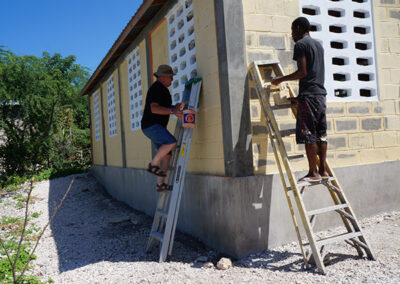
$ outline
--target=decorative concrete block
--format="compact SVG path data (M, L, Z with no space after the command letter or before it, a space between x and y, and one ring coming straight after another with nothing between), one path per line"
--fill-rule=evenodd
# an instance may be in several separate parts
M391 82L395 84L400 84L400 69L392 69L391 71L390 69L390 74Z
M267 130L265 126L259 125L255 125L252 127L252 131L253 135L265 135L267 134Z
M382 124L382 118L378 117L376 118L365 118L361 119L361 130L368 131L374 131L383 129Z
M269 15L283 15L284 13L284 2L282 1L272 1L260 0L256 0L256 5L257 13L261 13Z
M358 133L356 134L350 134L349 137L349 148L356 149L362 149L371 148L373 147L373 143L372 134L368 133L362 134L363 133Z
M357 130L358 128L358 120L355 118L344 118L342 119L335 119L335 128L336 132L353 132Z
M386 84L382 86L380 97L383 100L392 100L399 99L400 97L400 89L398 85L390 84L392 85Z
M255 32L246 32L246 45L250 47L256 47L258 46L257 37Z
M342 136L337 135L333 135L328 137L328 148L332 150L343 149L347 147L347 136L341 135Z
M247 1L242 1L243 8L243 12L245 15L248 14L254 14L256 11L256 0L245 0ZM202 2L201 0L200 2Z
M253 14L249 15L244 15L244 22L245 30L248 31L261 31L259 32L273 31L272 20L272 16L268 16L260 14Z
M371 106L374 113L379 114L395 114L396 112L395 105L395 101L393 100L387 100L389 101L372 102L372 104Z
M370 112L370 104L369 102L367 103L348 103L347 105L348 113L351 114L366 114Z
M388 130L400 130L400 116L398 115L393 115L389 116L386 116L384 119L385 129Z
M389 48L390 52L395 53L400 53L400 39L398 38L396 39L389 39ZM399 13L400 15L400 12Z
M395 4L395 0L380 0L380 3L383 4Z
M326 112L327 116L343 116L344 114L344 106L343 104L337 105L328 104Z
M277 56L283 68L286 68L290 66L294 66L295 65L295 61L291 58L293 58L293 53L292 51L276 50Z
M299 16L299 12L298 1L296 0L284 0L284 14L291 17L295 18Z
M341 166L358 165L360 162L360 157L358 152L356 151L343 151L345 152L341 152L335 153L335 157L334 164L336 166Z
M380 41L379 39L379 43L380 49L379 47L380 52L387 53L389 52L389 40L387 39L381 39Z
M396 19L400 19L400 10L396 10L392 9L394 10L390 10L390 17Z
M250 103L250 113L251 121L253 122L257 122L261 121L261 106L258 100L251 100Z
M373 139L375 148L376 147L388 147L397 146L397 132L393 131L394 132L383 131L385 132L381 132L373 133Z
M362 164L371 163L376 163L386 161L386 157L385 150L381 148L376 148L378 149L366 149L360 150L360 161Z
M250 51L247 53L248 61L249 63L254 61L261 60L267 60L273 58L272 52L253 51Z
M261 34L260 36L259 34L259 43L260 47L264 46L266 47L270 47L274 49L285 49L285 39L284 35L280 36L273 36Z
M327 133L333 133L332 122L332 120L331 119L327 119L326 124L327 122Z
M273 16L272 18L272 22L273 32L283 32L290 33L291 31L291 24L293 20L291 17L283 16ZM276 3L280 3L283 1L267 1L263 0L261 1L270 2L276 4ZM279 13L281 14L274 14L277 15L283 15L283 13Z

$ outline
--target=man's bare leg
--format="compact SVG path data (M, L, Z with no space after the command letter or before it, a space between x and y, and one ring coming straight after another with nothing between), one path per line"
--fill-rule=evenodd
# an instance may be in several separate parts
M159 148L156 154L151 162L151 165L156 166L160 166L161 159L162 159L171 151L175 148L176 144L176 141L175 143L163 145Z
M160 162L160 168L163 172L167 173L168 168L171 156L171 155L168 154L162 158ZM167 177L163 177L159 176L157 179L157 184L161 185L161 184L165 182L165 178Z
M300 179L301 180L305 178L309 178L312 180L319 180L321 179L321 175L319 173L317 169L317 161L318 145L316 144L305 144L306 153L308 161L309 167L309 171L307 175Z
M327 150L327 143L317 143L318 147L319 165L319 172L320 176L324 178L329 176L328 172L327 172L325 167Z

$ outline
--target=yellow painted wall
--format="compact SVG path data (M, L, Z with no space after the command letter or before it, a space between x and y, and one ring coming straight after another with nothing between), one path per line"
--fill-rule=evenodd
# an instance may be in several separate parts
M221 175L225 173L222 130L222 125L220 95L218 57L214 6L213 1L193 0L194 25L196 48L197 70L198 75L203 78L202 88L199 101L199 113L197 117L196 127L194 131L192 140L188 166L188 171L198 173L203 173Z
M121 136L120 103L119 99L118 76L118 71L114 69L113 75L114 83L115 99L116 113L117 131L117 135L110 137L108 131L109 131L108 122L107 99L107 95L106 80L108 80L108 76L104 81L102 85L103 97L103 111L104 115L106 146L106 150L107 166L113 166L122 167L122 155Z
M347 166L382 162L400 159L400 43L399 22L397 18L391 17L392 11L398 11L397 5L383 4L379 1L373 1L374 5L375 37L377 48L377 55L379 86L379 101L365 102L327 103L328 143L328 160L331 166ZM293 51L293 44L291 40L290 29L291 22L299 15L299 4L297 0L274 1L270 0L243 0L247 52L248 62L264 59L280 59L281 61L290 59ZM276 173L277 169L272 151L265 134L261 134L259 130L253 132L253 146L255 170L257 174ZM253 130L262 125L260 121L262 117L257 99L253 98L250 102ZM286 110L277 111L277 122L282 126L294 128L295 118ZM294 144L296 140L292 138L284 138L289 155L304 153L304 146ZM277 37L279 43L274 47L262 45L260 41L261 36ZM307 163L305 158L291 162L294 170L302 170L307 169ZM286 73L293 72L296 68L294 62L284 67ZM348 131L340 126L350 122L354 127ZM249 80L250 94L255 92L255 83ZM297 89L297 83L291 81L291 85Z
M168 40L168 26L167 22L164 18L152 32L150 36L151 42L151 46L152 50L151 50L153 74L157 70L158 66L162 64L169 64ZM175 129L176 121L171 115L169 121L167 128L173 135ZM156 79L153 75L153 83ZM144 91L147 93L147 90Z
M122 105L122 109L124 122L125 137L126 159L127 167L136 168L145 168L151 159L152 159L151 146L150 140L145 136L141 130L131 131L130 124L129 94L128 85L128 72L126 59L121 63L120 68ZM144 39L139 45L141 80L143 99L143 109L145 101L146 95L148 87L147 74L146 43Z
M95 128L94 113L93 96L96 92L96 91L90 96L91 118L91 131L92 141L93 161L94 165L104 165L104 158L103 143L102 122L101 118L103 113L101 107L101 102L100 89L98 89L99 105L100 105L99 109L100 125L100 140L96 142L95 133Z
M220 94L218 60L214 6L212 1L193 0L193 4L197 65L197 74L203 78L203 83L200 98L199 113L197 117L197 124L193 135L188 166L188 172L223 175L225 171L224 164ZM149 139L143 135L141 131L130 131L127 62L123 61L119 67L120 72L122 103L122 114L124 122L127 167L140 168L145 168L151 159L151 144ZM147 77L148 72L155 72L159 64L169 64L168 43L168 26L165 19L155 27L150 36L151 44L152 70L147 70L146 53L146 45L144 40L140 44L141 69L143 100L143 105L148 88ZM108 165L122 166L119 109L117 115L118 126L116 137L108 138L108 118L105 116L105 124ZM168 127L169 131L173 133L177 121L171 117ZM103 100L104 106L107 107L105 82L102 86L104 95ZM117 82L117 74L115 69L113 81ZM119 87L115 86L116 96ZM118 97L115 104L119 104ZM109 78L103 78L104 82Z

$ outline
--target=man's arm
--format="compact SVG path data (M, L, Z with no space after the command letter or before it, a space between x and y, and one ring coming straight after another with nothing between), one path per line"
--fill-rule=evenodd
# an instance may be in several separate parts
M164 107L159 105L159 103L153 102L152 102L150 106L151 106L151 112L155 114L165 115L169 115L171 114L171 110L174 115L178 116L182 115L182 111L180 109L180 105L182 104L177 104L171 108Z
M307 74L306 62L306 58L304 57L297 59L297 71L285 76L273 78L271 82L274 85L278 85L283 82L286 81L296 80L304 78Z

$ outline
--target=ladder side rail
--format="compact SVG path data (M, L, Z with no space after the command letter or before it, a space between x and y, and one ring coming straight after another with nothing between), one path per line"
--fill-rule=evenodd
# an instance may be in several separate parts
M280 175L282 184L284 188L286 198L288 203L291 216L295 229L298 241L301 251L305 264L306 268L308 266L308 262L306 254L304 248L299 228L296 216L295 215L291 198L289 194L288 187L285 178L281 163L276 147L275 143L273 140L272 134L269 125L267 128L268 133L267 134L270 138L271 144L274 154L275 158L277 162L278 168Z
M166 216L160 216L157 212L159 209L164 211L168 211L170 200L170 192L163 191L159 195L153 221L152 227L150 233L150 235L147 246L146 251L149 251L152 247L155 239L152 235L153 232L161 233L164 229L165 221ZM175 139L176 137L178 147L176 147L173 151L171 159L169 163L169 169L173 169L168 172L167 184L172 184L172 181L175 174L175 166L177 162L179 156L180 150L180 146L182 138L183 132L183 128L180 120L178 119L175 126L174 135ZM188 95L184 93L184 97L187 98Z
M298 190L297 185L294 179L294 175L290 167L286 152L281 135L280 135L278 126L271 109L270 110L269 101L267 101L262 98L262 106L264 109L266 104L266 110L267 118L269 119L272 126L272 129L275 135L279 149L288 177L297 205L299 212L301 218L314 256L315 261L320 272L325 274L325 267L321 259L320 252L316 245L316 240L311 227L308 219L305 213L306 209ZM264 93L264 89L262 87L261 75L257 65L253 69L256 74L253 78L256 82L256 88L261 96L261 98Z
M189 157L191 140L193 129L191 128L187 130L189 131L188 136L187 144L185 148L184 159L184 164L183 168L185 169L182 175L182 177L180 183L180 189L178 193L177 202L175 210L174 218L172 224L171 232L171 236L168 248L168 254L171 255L173 247L174 239L176 230L177 222L179 216L179 212L184 185L186 174L186 169Z
M175 235L181 200L182 195L184 187L184 182L186 174L187 165L189 157L191 142L192 137L194 129L189 127L188 130L183 134L187 136L183 138L186 142L184 157L184 164L183 168L184 170L182 174L182 179L179 186L180 187L179 194L175 211L173 223L171 237L168 246L169 247L168 251L168 255L171 255L173 247ZM200 82L196 82L192 84L191 93L189 101L188 108L193 110L198 111L198 105L201 86L201 80Z
M362 232L362 236L358 237L360 241L366 244L370 248L365 238L365 234L362 231L358 221L350 204L346 198L343 192L343 197L344 201L341 203L347 203L349 206L349 208L345 210L352 215L356 219L353 225L356 230ZM336 187L341 189L342 188L339 183L337 178L330 166L327 159L325 165L327 171L330 176L334 177L332 184ZM279 76L283 76L284 72L282 66L278 63L276 72ZM350 233L351 231L349 221L342 216L341 217L346 228ZM341 204L339 200L336 197L334 193L329 190L330 193L335 204L337 205ZM292 88L289 83L286 83L289 90L290 97L295 97L294 92ZM364 248L367 254L370 259L374 259L371 251ZM292 108L293 113L297 118L297 108ZM317 164L319 161L319 157L317 157ZM358 249L357 250L359 253Z
M186 143L187 135L188 131L193 129L183 128L182 140L178 158L176 166L175 173L173 181L173 187L174 189L171 194L170 202L167 219L165 225L164 235L163 240L163 244L161 248L160 257L160 262L165 261L167 256L169 244L171 241L172 230L174 221L178 212L174 209L180 205L178 203L181 190L182 190L182 179L184 179L186 167L185 159L189 158L185 156L186 148L191 146ZM190 103L190 97L194 94L198 96L199 89L200 91L201 81L197 83L191 85L189 101ZM200 85L198 88L194 88L193 89L194 85ZM189 91L189 87L185 88L185 92ZM192 91L198 91L196 93ZM188 142L190 143L190 139ZM198 103L198 97L197 100Z

